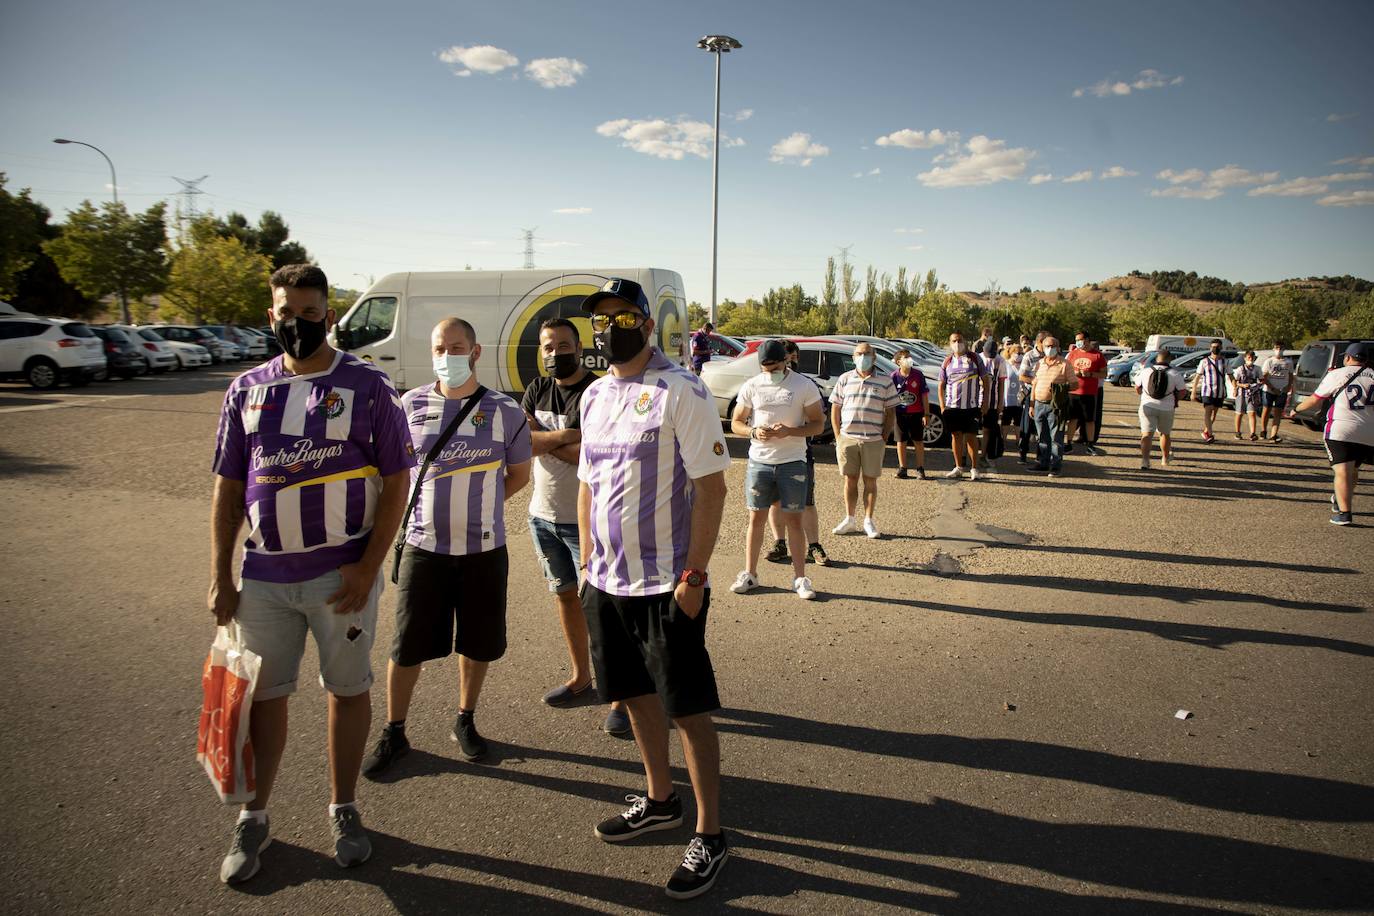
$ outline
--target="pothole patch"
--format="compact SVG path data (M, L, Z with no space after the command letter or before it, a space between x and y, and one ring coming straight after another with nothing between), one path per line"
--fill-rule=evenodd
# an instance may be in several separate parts
M922 568L942 577L956 576L963 571L961 560L982 548L1002 544L1024 545L1031 541L1030 536L1010 529L988 524L974 524L964 513L968 501L966 494L960 486L948 486L942 496L940 506L931 521L935 551L933 559Z

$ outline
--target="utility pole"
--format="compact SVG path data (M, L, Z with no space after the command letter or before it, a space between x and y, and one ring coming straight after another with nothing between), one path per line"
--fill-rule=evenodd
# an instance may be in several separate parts
M207 174L192 180L182 179L172 176L182 187L182 191L178 192L177 217L178 240L181 245L185 245L187 227L188 223L193 223L199 216L196 197L206 192L199 190L200 183L208 178Z
M56 144L67 145L71 144L84 146L93 150L100 154L105 160L110 169L112 202L118 208L117 178L113 162L105 152L95 145L81 141L62 138L56 138L52 141ZM122 277L118 289L121 306L121 319L123 324L128 326L131 322L127 294Z
M710 323L714 325L717 319L718 232L719 135L721 58L723 54L742 47L741 43L732 37L721 35L708 35L697 41L697 47L715 55L715 111L713 136L712 175L712 267L711 294L708 314Z
M534 256L534 234L538 227L528 229L522 229L523 238L525 243L524 252L524 269L535 269Z

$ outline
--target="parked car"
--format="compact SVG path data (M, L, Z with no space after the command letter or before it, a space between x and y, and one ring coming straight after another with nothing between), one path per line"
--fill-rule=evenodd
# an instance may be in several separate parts
M150 325L149 327L166 340L199 345L209 352L213 365L237 358L238 347L221 339L206 328L184 325Z
M1313 393L1327 372L1344 364L1344 353L1349 345L1356 342L1374 342L1367 339L1325 339L1306 344L1296 361L1293 390L1289 399L1288 408L1291 417L1311 429L1316 430L1324 428L1329 402L1323 402L1314 410L1302 413L1296 412L1295 407Z
M90 326L90 330L102 340L109 373L128 380L148 372L148 363L144 358L142 348L122 329L105 326Z
M209 331L226 343L233 346L237 354L236 359L241 360L254 356L253 347L245 336L241 336L240 329L233 326L223 325L202 325L204 329ZM265 358L267 348L263 345L259 348L258 353Z
M1120 387L1133 386L1137 368L1152 365L1158 352L1151 350L1143 353L1135 354L1109 362L1107 380L1110 384Z
M265 331L257 328L244 327L240 327L240 331L248 334L255 335L262 343L264 348L265 358L272 358L281 354L282 350L273 333L270 329Z
M84 322L12 317L0 317L0 378L25 380L35 389L52 389L64 380L73 385L84 385L108 371L103 342Z
M177 357L168 344L153 331L125 325L110 325L109 327L124 331L139 350L149 372L160 374L179 367L179 363Z

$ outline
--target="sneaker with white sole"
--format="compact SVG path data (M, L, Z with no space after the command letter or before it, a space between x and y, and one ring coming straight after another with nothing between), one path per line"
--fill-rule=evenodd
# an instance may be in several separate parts
M855 520L852 516L846 516L839 524L832 529L832 534L841 535L853 533L858 530Z
M865 517L863 524L863 529L864 533L868 538L873 539L880 537L880 533L871 517Z
M722 832L715 837L708 838L698 834L693 837L687 849L682 863L674 872L665 889L666 894L672 899L691 899L707 892L713 885L728 857L728 849Z
M623 842L643 833L672 829L681 826L683 817L681 799L674 793L662 802L654 802L646 796L627 795L626 800L632 803L627 810L598 824L595 829L596 836L605 842Z
M355 807L340 808L331 818L331 827L335 842L335 862L343 868L351 868L365 863L372 854L371 842L363 827L359 813Z
M731 591L738 594L744 594L758 587L759 583L757 576L746 571L741 571L736 578L734 582L730 587Z
M220 878L224 884L236 884L252 878L260 868L259 854L270 845L271 840L268 821L240 820L235 826L230 848L222 862Z
M969 479L975 481L980 479L980 477L984 476L988 473L985 471L981 473L977 467L974 467L970 469Z
M964 474L964 469L957 464L953 469L944 475L945 478L950 479L956 479L962 477Z
M801 577L794 580L793 587L798 596L804 600L810 600L814 598L816 594L812 586L811 580L807 577Z

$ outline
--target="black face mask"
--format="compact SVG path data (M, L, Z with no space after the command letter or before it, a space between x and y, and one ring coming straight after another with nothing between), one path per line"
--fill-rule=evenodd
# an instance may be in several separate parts
M607 354L609 362L613 364L622 364L631 360L640 354L647 344L647 338L640 328L624 329L612 325L609 329L594 335L598 347Z
M543 366L546 372L558 380L566 379L575 374L581 366L581 362L574 353L561 353L543 358Z
M274 321L272 325L275 337L284 352L297 360L306 360L316 352L325 341L326 333L326 319L312 321L296 316L289 319Z

